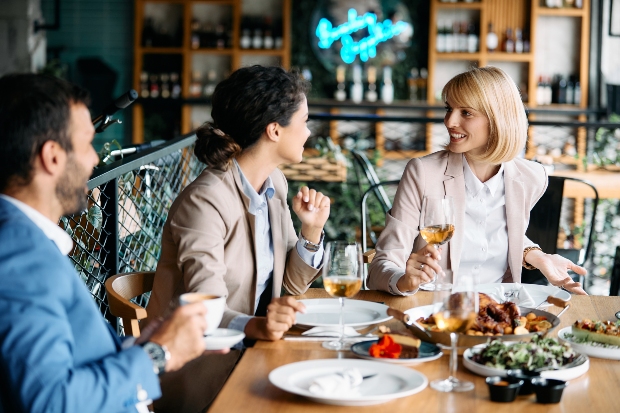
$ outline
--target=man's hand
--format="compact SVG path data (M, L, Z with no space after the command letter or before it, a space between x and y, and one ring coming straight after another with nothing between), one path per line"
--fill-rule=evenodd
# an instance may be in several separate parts
M437 273L441 272L441 268L438 263L441 258L441 254L442 248L436 248L431 245L427 245L415 253L411 254L407 261L404 275L398 280L397 285L399 291L404 292L413 291L417 289L421 283L432 282Z
M581 295L587 295L579 282L575 282L568 274L569 269L580 275L586 275L588 270L575 264L569 260L557 254L551 255L538 250L531 250L525 257L526 262L538 268L552 285L563 288L573 293Z
M279 340L283 335L287 331L295 324L295 316L296 312L305 312L305 306L290 296L274 298L267 308L267 317L256 317L252 319L247 323L245 331L248 338L259 339L273 341Z
M155 343L166 347L170 353L171 357L166 364L166 372L178 370L191 360L201 355L205 352L205 345L203 339L204 332L207 328L205 317L207 311L205 307L202 303L195 303L178 307L169 318L165 320L157 327L148 340ZM227 353L228 349L221 351L215 353ZM149 331L145 331L148 336Z

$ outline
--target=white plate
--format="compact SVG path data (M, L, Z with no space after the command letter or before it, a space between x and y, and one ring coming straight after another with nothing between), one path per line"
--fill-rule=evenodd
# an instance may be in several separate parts
M375 361L351 359L323 359L321 360L310 360L293 363L277 368L269 374L269 380L274 386L291 393L303 396L320 403L347 406L357 406L378 404L417 393L423 390L428 384L427 378L422 374L414 370L401 366L391 365ZM333 395L319 396L310 392L309 387L316 378L353 368L358 369L363 376L376 375L363 381L358 390L357 395Z
M204 341L206 350L220 350L232 347L239 342L244 339L245 335L243 332L237 330L221 328L217 328L212 334L203 337Z
M522 285L536 303L530 308L534 308L546 300L549 295L568 301L571 299L571 293L554 286L551 286L532 284L501 283L505 293L519 290ZM489 283L487 284L478 284L476 287L478 292L486 293L495 297L496 296L497 288L499 283ZM541 307L547 307L551 304L545 304ZM453 289L457 292L458 286Z
M571 327L566 327L559 331L558 336L561 342L566 342L570 344L570 346L578 352L592 357L615 360L620 360L620 348L608 348L596 346L584 343L576 343L565 337L566 333L571 333Z
M374 357L369 354L369 349L371 345L376 343L379 340L375 339L356 343L351 346L351 351L357 356L364 359L383 362L388 364L407 365L412 365L435 360L441 357L443 354L437 346L431 343L421 342L419 350L419 357L415 358L394 359L390 358L380 358Z
M306 307L306 314L296 313L296 324L301 327L332 326L337 326L340 322L340 305L338 299L309 299L305 300L300 300ZM359 300L351 300L345 299L344 304L344 325L359 328L387 321L393 317L387 315L388 306L374 302Z
M472 359L473 354L472 350L477 350L486 346L488 344L481 344L466 350L463 355L463 363L466 368L476 374L487 377L492 376L497 376L506 377L506 370L488 367L475 362ZM569 368L557 370L543 371L541 373L541 377L566 381L574 379L586 373L589 368L589 360L586 355L586 361L581 365Z

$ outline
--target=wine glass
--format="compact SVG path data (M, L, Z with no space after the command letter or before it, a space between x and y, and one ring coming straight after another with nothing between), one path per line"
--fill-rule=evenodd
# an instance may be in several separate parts
M436 248L440 245L447 243L452 237L455 229L454 222L454 207L453 198L449 196L442 198L435 198L425 196L423 200L420 221L420 234L426 242ZM429 291L433 291L435 287L434 280L433 281L421 284L419 288Z
M442 331L450 333L451 349L449 375L448 379L439 379L431 381L431 387L441 392L457 392L473 390L474 386L473 382L458 380L456 376L458 357L457 348L458 334L467 331L475 321L478 308L478 295L475 290L474 276L460 273L458 278L454 279L452 270L444 270L437 278L433 295L433 316L437 327ZM454 286L458 292L451 292Z
M344 341L344 297L350 298L356 294L360 290L362 283L363 266L362 259L362 252L360 244L352 242L340 241L327 242L324 254L323 277L323 281L324 287L328 294L339 299L340 307L340 336L338 340L323 343L323 347L334 350L341 350L346 349L346 344Z

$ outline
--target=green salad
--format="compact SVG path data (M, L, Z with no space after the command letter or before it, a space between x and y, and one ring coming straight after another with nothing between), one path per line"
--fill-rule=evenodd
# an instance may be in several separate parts
M577 353L571 348L569 344L561 344L556 339L550 338L544 338L540 336L534 336L531 342L507 343L497 340L492 341L485 346L482 350L472 356L473 361L488 367L504 370L515 369L533 370L540 369L555 369L570 363L577 357Z

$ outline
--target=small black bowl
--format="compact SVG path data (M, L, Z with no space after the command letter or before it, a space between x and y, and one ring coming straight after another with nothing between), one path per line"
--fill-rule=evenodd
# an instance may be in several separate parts
M559 403L561 399L563 391L568 384L564 381L552 379L541 378L532 378L532 385L536 394L537 402L540 403Z
M534 392L534 388L532 384L532 379L540 377L540 373L527 370L523 370L518 369L514 370L509 370L506 372L508 376L523 380L523 384L520 389L518 395L530 395Z
M507 377L494 376L485 378L489 389L491 401L498 402L510 402L514 401L520 388L523 384L523 380L512 377Z

